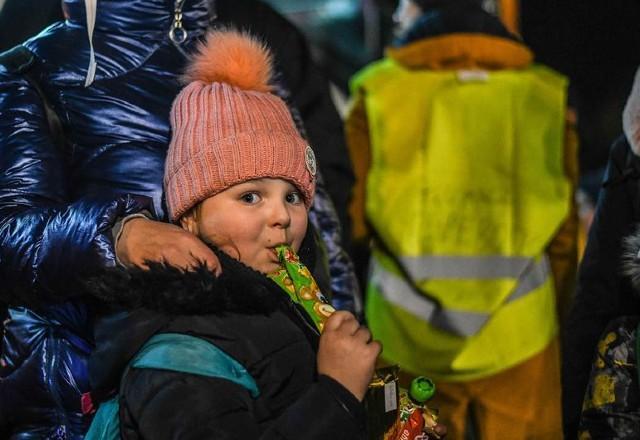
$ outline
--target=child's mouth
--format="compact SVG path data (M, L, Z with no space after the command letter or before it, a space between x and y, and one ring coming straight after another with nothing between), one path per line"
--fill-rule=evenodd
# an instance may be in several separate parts
M274 262L281 264L282 262L283 255L280 254L283 252L283 248L288 249L290 245L286 243L279 243L277 244L269 247L269 251L271 252L274 257Z

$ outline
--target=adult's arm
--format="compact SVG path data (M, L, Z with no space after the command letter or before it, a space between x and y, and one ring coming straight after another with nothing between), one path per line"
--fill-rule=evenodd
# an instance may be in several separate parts
M148 199L129 195L111 196L91 195L73 199L68 155L52 142L41 98L36 91L21 75L10 73L0 68L0 170L0 277L3 281L2 299L15 303L21 303L33 293L61 298L68 294L76 277L105 264L113 264L114 258L111 230L117 219L150 207Z
M562 377L563 397L563 421L566 438L576 438L581 408L598 339L609 321L632 310L638 310L639 304L631 292L629 282L620 275L621 242L623 238L631 234L639 217L637 212L639 175L639 160L631 151L625 140L621 138L613 145L605 177L605 183L598 200L594 221L591 227L585 252L579 270L576 295L564 329Z
M369 128L364 98L360 92L356 91L352 99L345 121L345 132L348 149L354 169L355 179L349 207L349 212L351 223L352 240L356 243L368 242L371 232L367 223L365 207L366 201L366 182L371 163Z
M345 121L345 137L355 176L355 180L350 199L349 210L352 249L357 276L362 284L367 284L368 264L370 256L370 241L372 232L366 218L366 187L367 177L371 164L371 157L369 127L364 97L361 90L354 90Z
M341 241L339 221L336 215L333 203L324 186L322 175L318 171L317 178L316 192L309 215L310 220L319 233L321 240L321 249L326 252L326 260L328 264L329 279L332 294L331 301L336 309L350 311L361 318L363 310L359 286L352 261L341 245Z
M561 225L546 250L550 262L556 295L556 302L560 325L564 325L575 291L578 260L578 236L579 222L576 202L574 197L571 197L569 214ZM578 140L574 112L569 110L566 117L564 148L564 166L565 174L571 186L570 194L575 194L578 182Z
M320 376L319 380L311 386L264 430L259 415L265 408L260 409L244 387L225 380L180 373L151 370L131 370L123 388L125 408L121 408L121 414L123 438L183 439L278 439L301 439L314 440L362 438L364 430L364 411L361 404L342 386L327 376ZM135 429L139 430L137 436L132 435Z

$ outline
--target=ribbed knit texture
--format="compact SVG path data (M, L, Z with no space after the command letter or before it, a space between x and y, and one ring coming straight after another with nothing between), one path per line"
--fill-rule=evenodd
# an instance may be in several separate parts
M311 204L315 187L314 177L307 167L305 155L308 146L297 130L288 108L280 98L270 93L243 89L221 82L208 83L201 81L193 81L183 89L174 101L170 116L173 133L167 156L165 170L165 190L170 219L176 221L196 204L234 185L248 180L268 177L285 179L293 183L301 192L307 207Z

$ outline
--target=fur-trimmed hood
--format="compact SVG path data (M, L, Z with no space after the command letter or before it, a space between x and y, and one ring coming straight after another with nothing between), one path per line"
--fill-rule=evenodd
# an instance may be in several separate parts
M184 272L174 267L161 264L149 263L149 270L139 269L110 268L85 283L86 294L96 298L102 303L113 308L129 310L143 308L169 315L221 314L230 312L249 313L268 313L276 308L280 296L279 287L264 275L239 262L218 249L214 249L222 267L222 273L219 277L202 265L193 271Z
M89 365L94 403L102 401L115 389L127 364L144 343L153 335L160 332L175 331L195 334L207 338L243 325L249 319L242 315L267 316L280 310L287 310L288 297L273 281L220 251L214 248L222 267L222 274L217 277L203 266L192 272L184 272L169 266L154 264L150 265L150 270L113 268L86 283L86 293L98 299L112 311L98 318L95 327L95 347Z
M624 275L629 277L633 288L637 295L640 295L640 225L638 225L634 233L630 235L623 240L622 267L622 271Z

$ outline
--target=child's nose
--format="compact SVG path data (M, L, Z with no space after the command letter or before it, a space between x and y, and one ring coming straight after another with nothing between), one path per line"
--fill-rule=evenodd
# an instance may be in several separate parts
M271 214L271 222L273 226L285 228L289 226L291 221L291 217L286 203L282 202L274 202L272 207Z

